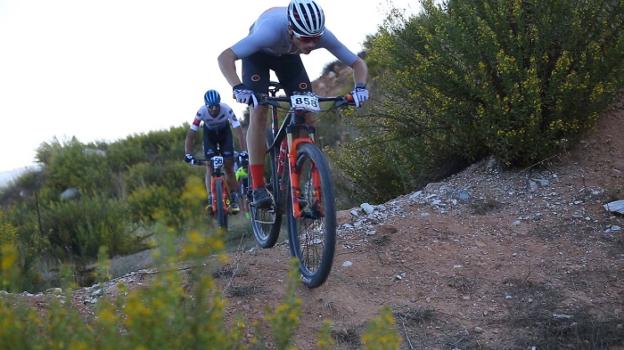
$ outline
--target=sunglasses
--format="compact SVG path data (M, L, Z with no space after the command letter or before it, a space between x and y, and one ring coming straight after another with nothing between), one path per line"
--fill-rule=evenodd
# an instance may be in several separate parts
M319 41L320 41L321 37L320 35L314 36L307 36L301 35L295 32L293 32L294 36L302 42L305 43L315 43Z

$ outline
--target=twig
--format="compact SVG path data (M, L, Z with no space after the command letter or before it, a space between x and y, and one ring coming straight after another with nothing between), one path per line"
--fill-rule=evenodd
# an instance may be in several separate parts
M413 350L414 348L411 342L407 329L405 325L404 318L400 316L401 322L404 330L405 336L406 339L410 348L411 349Z

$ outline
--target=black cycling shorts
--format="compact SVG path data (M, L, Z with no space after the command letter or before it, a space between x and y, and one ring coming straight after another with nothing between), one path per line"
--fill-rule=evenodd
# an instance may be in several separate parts
M289 97L294 92L312 92L311 83L300 56L291 54L287 55L276 56L260 51L242 59L242 73L244 85L248 87L256 93L263 94L268 94L268 85L270 78L270 70L274 71L280 83L284 88Z
M216 155L217 147L219 148L221 155L225 158L233 158L233 139L231 130L228 124L224 128L218 129L210 129L205 126L203 128L203 146L206 159L210 159L212 156Z

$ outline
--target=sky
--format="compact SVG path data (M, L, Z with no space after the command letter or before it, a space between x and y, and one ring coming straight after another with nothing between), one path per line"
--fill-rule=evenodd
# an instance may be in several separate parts
M74 136L83 143L96 141L113 142L131 135L170 128L191 121L203 101L203 93L210 88L218 90L226 102L242 117L243 106L230 99L232 89L221 74L217 62L217 56L246 35L249 27L262 11L273 6L287 6L288 0L275 1L241 0L234 1L190 0L0 0L0 172L34 164L36 150L40 144L57 138L62 141ZM327 27L352 51L359 52L367 35L375 33L387 14L391 4L414 14L419 3L415 0L331 0L316 0L324 9ZM336 59L323 48L301 57L312 81L319 76L324 66Z

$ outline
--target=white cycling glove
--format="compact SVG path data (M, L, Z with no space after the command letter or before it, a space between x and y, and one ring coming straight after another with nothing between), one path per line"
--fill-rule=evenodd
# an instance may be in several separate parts
M192 154L187 153L184 158L185 162L189 163L189 164L193 165L197 164L197 160L192 156Z
M255 95L252 90L248 89L244 84L239 84L235 86L234 85L233 90L234 98L240 103L249 104L253 103L254 106L257 105L257 100Z
M369 94L368 90L364 84L361 84L357 83L352 93L352 95L354 99L355 104L357 108L361 107L362 104L369 99Z

